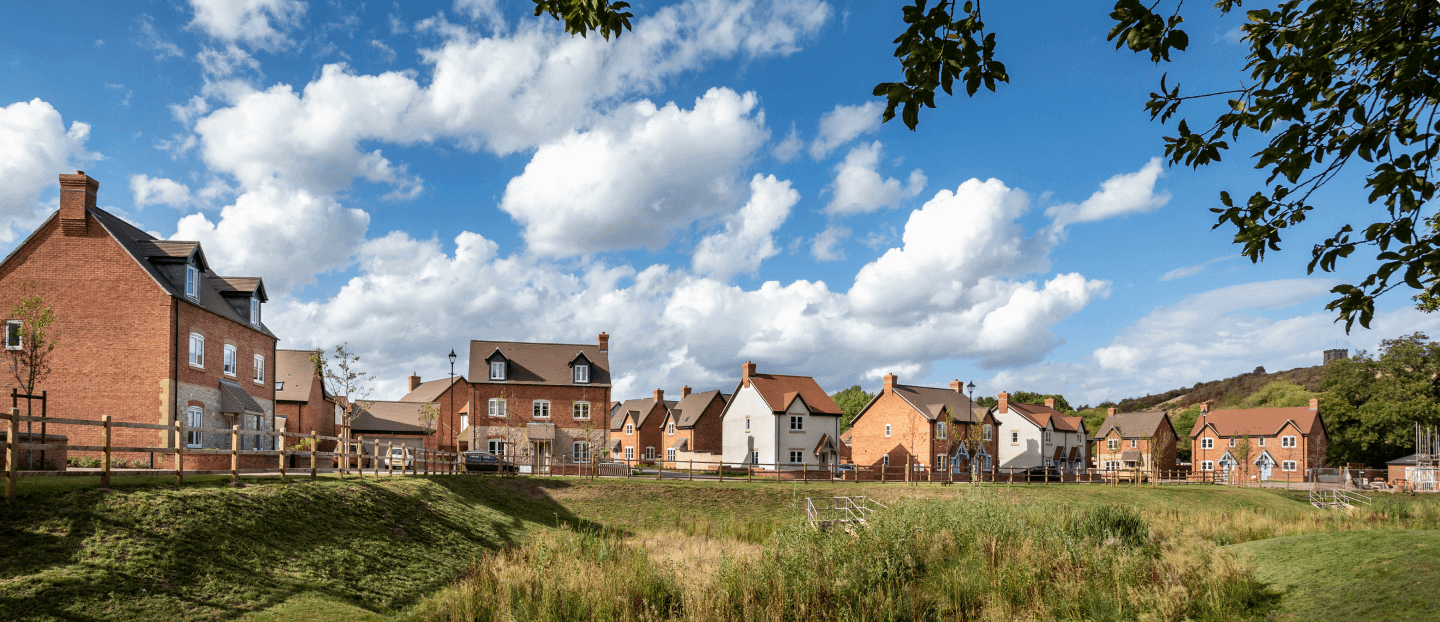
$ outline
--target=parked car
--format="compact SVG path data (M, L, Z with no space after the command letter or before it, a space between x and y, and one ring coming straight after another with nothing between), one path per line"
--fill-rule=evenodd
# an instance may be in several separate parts
M1058 467L1053 467L1037 466L1025 469L1022 473L1027 481L1062 481L1062 470Z
M849 473L855 472L857 469L856 465L848 463L844 464L840 464L836 466L836 470L837 474L842 475Z
M396 446L391 448L390 453L385 459L386 467L402 469L411 467L414 463L414 453L411 448L403 446Z
M374 458L370 453L369 447L361 443L349 443L348 452L343 460L345 468L356 468L360 469L371 468L374 464Z
M518 469L516 465L504 462L501 458L489 452L483 451L468 451L463 454L464 465L468 472L516 473Z

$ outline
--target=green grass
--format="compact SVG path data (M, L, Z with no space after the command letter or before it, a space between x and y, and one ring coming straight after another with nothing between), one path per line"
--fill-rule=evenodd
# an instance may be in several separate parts
M1440 592L1440 532L1408 530L1367 530L1284 537L1239 544L1227 548L1254 563L1257 577L1283 593L1280 620L1328 621L1375 620L1403 621L1435 620L1437 616L1436 594Z

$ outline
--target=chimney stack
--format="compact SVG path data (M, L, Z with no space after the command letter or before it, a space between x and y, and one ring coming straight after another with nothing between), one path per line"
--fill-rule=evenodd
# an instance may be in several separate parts
M1107 416L1111 416L1115 415L1116 411L1115 407L1111 407L1107 409Z
M756 373L756 366L753 362L747 361L748 362L742 365L742 387L750 387L750 377Z
M1044 401L1046 407L1053 409L1055 405L1055 398L1046 398Z
M418 374L409 375L409 391L413 391L417 389L420 385L422 383L421 378Z
M1003 414L1008 413L1008 402L1010 395L1006 392L1002 392L997 395L998 403L997 412Z
M1201 403L1201 413L1208 413L1210 406L1211 400L1207 400Z
M1318 398L1313 398L1309 400L1309 410L1314 411L1318 411Z
M96 206L98 187L98 182L81 171L76 171L74 175L66 174L58 175L61 188L59 218L63 236L85 236L88 230L86 210Z
M897 376L892 373L887 373L884 377L884 391L892 394L897 383Z
M654 397L655 401L663 404L664 400L664 394L663 389L654 389Z
M963 388L963 383L957 379L954 379L949 385L951 389L960 393L964 393Z
M681 395L682 399L689 396L691 393L691 387L684 385L681 390Z
M600 352L608 352L608 347L609 337L607 333L601 332L598 336L598 344Z

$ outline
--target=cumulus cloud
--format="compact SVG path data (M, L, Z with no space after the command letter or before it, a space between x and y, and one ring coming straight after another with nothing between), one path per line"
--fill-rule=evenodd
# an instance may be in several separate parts
M733 209L737 199L740 172L768 137L754 94L741 95L724 88L711 90L696 100L693 110L683 110L672 103L660 108L646 100L619 110L590 131L574 133L540 147L522 174L509 181L499 207L525 226L525 239L532 252L555 257L642 246L656 251L667 243L669 233L692 222Z
M505 30L506 22L497 0L455 0L453 7L456 12L477 23L483 23L489 26L491 30L498 33Z
M794 160L800 153L803 148L803 142L799 138L795 124L792 122L790 131L781 142L776 145L772 152L775 158L784 164Z
M1147 213L1163 207L1171 199L1168 192L1155 192L1156 181L1164 174L1161 159L1155 156L1139 171L1114 176L1102 183L1101 189L1080 204L1065 203L1049 207L1044 214L1053 220L1052 231L1059 233L1070 224L1097 221L1134 213Z
M870 212L883 207L896 207L902 199L916 197L923 189L928 180L920 169L911 172L907 183L902 186L899 180L892 178L884 178L876 171L882 148L881 143L877 141L869 145L861 145L853 148L842 162L835 167L836 176L832 185L833 197L825 209L828 213L841 215Z
M838 261L845 257L844 249L840 247L841 243L853 233L850 229L841 225L831 223L811 240L811 256L820 261Z
M156 61L169 57L182 57L186 54L174 43L164 38L155 27L153 18L146 14L141 13L135 21L138 33L134 42L140 47L154 52Z
M129 182L135 205L142 208L151 205L159 204L174 207L187 207L193 200L191 191L187 185L165 178L153 178L143 174L131 175Z
M0 179L5 180L0 186L0 241L11 242L16 239L16 229L33 226L55 209L54 205L40 206L41 192L58 185L58 173L71 171L78 162L100 157L85 150L85 143L89 136L90 126L74 120L67 129L59 112L50 104L37 98L27 102L17 102L0 109Z
M301 0L189 0L195 17L189 25L220 41L244 43L256 49L275 50L288 47L291 43L286 33L298 26L307 9L307 4Z
M789 181L778 181L774 175L766 176L755 174L750 183L751 197L741 210L727 220L724 230L703 238L697 248L692 261L692 270L725 282L736 273L755 274L763 261L779 253L779 249L775 244L773 234L787 219L791 209L799 200L800 194L792 188Z
M823 159L833 150L866 133L874 132L881 126L881 114L885 106L877 101L873 101L854 106L838 105L831 111L822 116L819 126L819 133L810 146L810 155L817 160Z
M260 72L260 63L247 52L232 43L227 45L220 49L203 46L195 58L209 79L222 79L229 78L233 75L249 73L259 76Z

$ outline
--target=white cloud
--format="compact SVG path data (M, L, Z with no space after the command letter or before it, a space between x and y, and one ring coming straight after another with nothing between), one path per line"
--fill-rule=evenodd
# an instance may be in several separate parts
M836 176L832 186L834 198L825 209L828 213L841 215L870 212L883 207L896 207L902 199L916 197L923 189L928 180L919 168L911 172L908 182L903 186L899 180L892 178L883 178L877 171L882 145L877 141L869 145L861 145L851 149L844 160L835 167Z
M505 31L506 23L504 17L497 0L454 0L454 10L474 22L486 24L493 32L500 33Z
M239 73L252 72L256 75L260 74L260 63L248 53L232 43L225 46L221 49L217 49L206 46L202 46L196 57L207 77L213 79L223 79Z
M397 54L394 49L378 39L375 39L370 41L371 46L377 49L387 62L393 62L397 59Z
M842 241L849 238L852 232L849 228L836 224L830 224L812 239L811 256L820 261L837 261L845 257L844 249L839 247Z
M32 227L56 209L54 205L43 206L39 203L42 192L58 185L58 174L73 170L77 162L100 158L84 148L91 126L74 120L67 131L60 113L50 104L37 98L27 102L16 102L0 109L0 179L5 180L0 186L0 241L11 242L16 239L16 229Z
M151 205L159 204L174 207L187 207L193 200L191 192L188 186L167 178L153 178L143 174L131 175L129 182L135 205L141 208Z
M142 48L154 52L156 61L169 57L185 57L184 53L177 45L161 36L154 24L153 18L146 14L142 14L136 18L137 29L139 33L134 42Z
M756 175L750 181L751 197L738 213L728 219L723 231L712 234L701 240L692 259L693 270L724 282L737 273L756 274L762 261L779 253L780 249L775 245L773 234L787 219L791 209L799 200L800 194L792 188L789 181L778 181L775 176Z
M792 122L790 131L781 142L776 145L772 152L775 158L784 164L794 160L800 153L803 148L803 142L799 138L795 124Z
M864 134L878 130L881 124L881 113L885 107L880 102L873 101L854 106L838 105L831 111L822 116L819 125L819 133L810 146L810 155L817 160L823 159L833 150Z
M307 9L307 4L301 0L189 0L195 15L190 25L221 41L244 43L256 49L275 50L287 47L292 44L286 33L298 26Z
M1155 183L1164 174L1162 160L1156 156L1137 172L1117 175L1103 182L1099 191L1080 204L1060 204L1048 208L1044 214L1053 220L1052 231L1059 235L1069 224L1098 221L1132 213L1146 213L1156 210L1168 203L1171 195L1167 192L1155 193Z
M1198 264L1176 268L1162 275L1159 280L1164 281L1172 280L1192 276L1201 272L1210 264L1239 257L1234 255L1228 255L1204 261Z
M727 89L712 89L696 100L693 110L683 110L672 103L660 108L646 100L618 110L588 132L573 132L559 140L541 146L523 173L509 182L499 207L525 226L525 239L531 251L544 255L563 256L626 248L646 247L656 251L667 243L669 233L694 221L734 209L742 169L768 138L762 114L754 112L758 99L752 94L740 95Z

